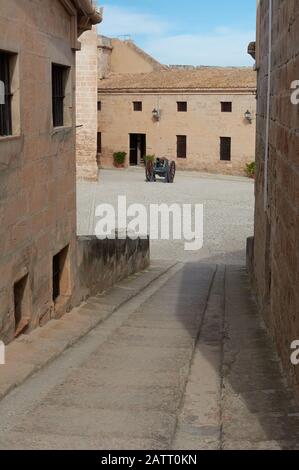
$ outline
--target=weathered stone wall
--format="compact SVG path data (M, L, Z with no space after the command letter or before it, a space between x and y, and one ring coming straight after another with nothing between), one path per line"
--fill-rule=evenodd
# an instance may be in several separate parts
M129 133L139 133L146 134L146 153L169 158L176 160L178 169L196 170L240 175L244 175L246 164L254 161L255 145L255 121L256 99L254 94L218 94L214 93L206 94L128 94L106 93L100 90L99 97L101 104L101 109L98 113L98 131L102 133L102 152L99 158L100 166L104 168L113 166L113 153L117 151L124 151L128 153L127 164L129 160ZM232 137L232 158L230 162L220 161L220 137ZM187 159L177 159L176 135L187 135ZM221 113L221 101L232 101L233 113ZM177 101L188 101L188 112L177 112ZM161 111L161 122L154 122L152 115L153 109L159 107ZM143 112L137 112L133 111L133 101L143 101ZM247 110L251 111L253 118L252 125L245 119L244 115Z
M149 244L149 239L140 239L132 240L128 238L123 240L118 239L114 240L99 240L95 237L79 237L77 244L78 249L77 266L77 287L74 292L73 300L73 304L76 305L89 296L102 292L109 288L122 279L132 274L145 269L149 266L150 259Z
M112 44L112 40L103 36L98 36L98 79L103 79L110 73L111 67Z
M87 31L80 37L81 47L81 51L77 53L76 66L76 91L77 121L77 135L76 152L77 178L97 181L98 177L97 152L97 98L98 76L97 48L98 43L96 26L91 31Z
M15 335L15 325L14 284L27 275L25 319L29 319L29 330L57 314L52 298L52 257L69 244L69 286L71 290L76 236L75 156L75 101L72 92L67 98L70 108L68 119L69 126L53 129L52 118L52 99L51 64L55 63L70 66L70 91L75 87L75 54L71 47L71 18L58 0L0 0L0 49L15 54L14 81L13 137L0 137L0 340L10 341Z
M264 197L265 183L265 158L267 113L269 18L269 0L261 0L259 4L258 17L257 65L258 71L257 143L256 148L257 175L256 182L255 237L253 249L249 250L252 254L250 262L253 266L252 276L259 305L263 313L267 324L276 342L281 358L293 381L299 386L299 369L290 364L290 346L292 341L299 338L299 291L298 287L299 273L299 154L299 116L298 107L291 103L291 84L293 80L299 80L299 2L291 0L273 0L272 35L270 120L269 150L267 183L268 188L266 206Z

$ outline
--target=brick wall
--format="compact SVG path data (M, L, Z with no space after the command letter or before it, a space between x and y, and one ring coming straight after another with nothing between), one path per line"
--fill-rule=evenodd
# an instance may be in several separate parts
M258 12L258 31L257 54L258 81L257 132L256 155L257 167L254 254L252 275L258 302L270 331L275 339L281 358L292 380L299 386L299 369L292 366L290 362L290 343L299 337L299 211L299 108L291 103L291 82L299 79L299 3L295 0L273 0L272 35L271 79L269 152L267 178L268 182L267 200L265 206L265 161L267 106L268 73L269 13L269 0L260 0Z
M86 32L80 37L81 47L81 51L77 53L76 65L77 67L76 73L77 87L76 95L77 117L77 125L82 127L77 127L77 142L76 147L77 153L76 157L77 165L77 177L89 180L97 181L98 177L97 152L97 88L98 84L97 37L96 26L90 31Z

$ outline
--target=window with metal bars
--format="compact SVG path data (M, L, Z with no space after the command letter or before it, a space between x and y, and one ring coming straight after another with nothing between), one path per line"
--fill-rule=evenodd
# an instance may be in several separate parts
M102 137L101 132L98 132L97 135L97 153L101 153L102 151Z
M232 102L221 102L221 112L226 112L231 113L232 111Z
M53 127L59 127L64 126L64 109L65 89L66 79L67 67L62 66L60 65L52 64L52 97L53 119Z
M231 161L231 138L229 137L220 137L220 160L223 161Z
M187 136L182 135L178 135L177 138L177 158L187 158Z
M5 136L12 135L12 110L11 103L12 99L11 86L11 73L10 68L11 58L11 54L4 52L0 52L0 80L4 85L4 104L0 104L0 136Z
M180 101L182 102L177 102L177 111L180 112L187 112L188 108L187 102L186 102Z
M142 101L136 101L134 102L133 103L133 107L134 111L141 112L142 110Z

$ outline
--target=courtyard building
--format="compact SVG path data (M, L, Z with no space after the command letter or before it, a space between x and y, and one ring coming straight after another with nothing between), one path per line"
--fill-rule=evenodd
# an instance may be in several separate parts
M110 39L100 35L98 42L98 123L97 151L99 167L104 168L114 167L113 153L121 151L127 154L125 167L142 165L147 154L174 160L179 169L239 175L245 175L246 165L254 161L256 97L256 75L252 68L166 66L161 64L139 48L130 40Z
M294 85L298 85L299 55L298 33L299 29L299 2L284 0L279 2L270 0L260 0L258 4L257 17L257 39L255 51L251 44L250 51L255 58L258 75L258 93L256 163L257 168L256 183L255 230L254 239L248 240L248 262L259 307L263 313L267 325L275 341L281 358L290 378L299 391L299 369L291 362L292 344L299 339L299 323L298 319L299 301L298 279L299 275L299 221L298 217L299 201L299 134L298 91Z

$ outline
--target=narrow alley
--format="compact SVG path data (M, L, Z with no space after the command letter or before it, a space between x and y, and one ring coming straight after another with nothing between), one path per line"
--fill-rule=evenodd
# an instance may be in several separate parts
M22 352L22 367L39 364L21 385L8 393L1 402L0 415L1 428L0 449L198 449L297 449L299 440L299 410L282 374L277 356L252 300L246 271L244 267L207 265L200 263L172 263L155 261L146 272L132 276L104 294L91 298L82 306L60 320L52 320L43 328L13 343L8 349L8 355ZM96 318L98 323L76 342L74 328L83 328L87 321ZM41 361L45 362L49 348L59 349L59 343L64 352L39 371ZM4 391L5 371L0 380L0 393ZM70 329L70 315L77 317Z

